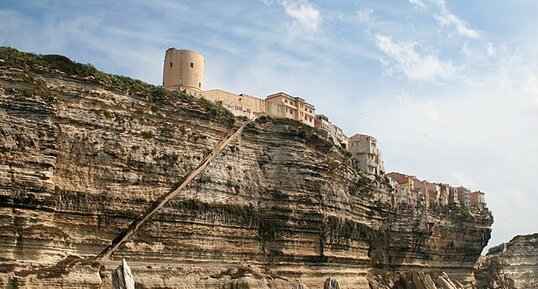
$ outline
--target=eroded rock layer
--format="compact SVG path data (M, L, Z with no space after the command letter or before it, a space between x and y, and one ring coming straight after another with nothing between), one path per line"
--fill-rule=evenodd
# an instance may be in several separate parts
M0 284L5 288L111 288L110 273L124 257L129 263L139 288L266 288L321 288L328 277L334 277L342 288L368 288L367 273L375 267L387 270L446 270L464 283L471 275L473 265L489 238L491 219L489 211L470 212L453 209L438 212L392 207L390 188L385 179L366 176L352 169L344 152L332 145L311 128L289 120L263 117L252 123L184 190L115 253L110 261L95 262L95 257L153 203L200 163L213 147L243 121L233 117L217 105L204 100L166 91L128 78L104 74L90 66L76 64L60 56L36 56L2 48L0 66Z
M538 234L532 234L530 235L520 235L515 237L507 243L504 243L495 247L490 248L487 255L478 261L476 275L478 288L514 288L518 289L531 288L538 288Z

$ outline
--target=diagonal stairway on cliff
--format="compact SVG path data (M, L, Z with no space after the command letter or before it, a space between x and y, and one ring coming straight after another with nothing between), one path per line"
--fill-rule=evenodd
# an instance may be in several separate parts
M165 206L169 201L178 196L178 194L208 166L215 157L219 155L228 144L239 135L247 125L255 120L255 118L243 124L234 131L232 131L220 142L214 148L203 160L199 166L188 174L167 193L158 198L146 211L146 212L133 222L127 229L122 232L112 241L111 245L106 248L97 256L96 260L106 260L126 241L136 233L139 229Z
M321 288L328 276L339 282L341 288L369 289L369 272L382 278L392 271L422 270L432 274L443 271L462 283L471 278L475 262L490 237L492 218L489 210L472 212L446 207L438 211L389 206L393 193L383 179L374 180L351 169L344 154L310 127L291 120L276 118L259 118L254 125L247 126L190 183L128 237L125 231L136 220L158 204L196 169L223 139L228 139L242 123L216 103L169 91L121 76L109 75L87 65L79 65L62 56L38 56L0 48L0 125L0 288L113 288L110 276L121 257L129 260L140 288L246 288L257 289L280 288ZM117 260L92 262L101 253Z

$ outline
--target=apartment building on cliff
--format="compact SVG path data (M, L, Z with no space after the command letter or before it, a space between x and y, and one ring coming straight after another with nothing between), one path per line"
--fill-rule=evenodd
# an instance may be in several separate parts
M381 156L381 152L377 145L377 140L373 137L367 135L361 134L356 134L349 138L348 150L352 155L353 165L360 170L366 172L370 174L374 174L379 175L384 174L384 164Z
M395 172L392 172L387 175L391 181L393 188L394 198L395 204L404 204L408 205L412 207L416 207L418 199L414 190L414 181L415 177Z
M343 133L342 129L337 126L331 122L330 122L328 117L322 114L317 114L315 120L315 127L327 133L327 135L331 137L334 143L340 145L344 148L348 149L348 137Z
M483 192L479 191L477 191L469 193L470 206L473 207L480 208L478 209L483 210L486 208L485 195Z
M486 206L484 197L484 193L479 191L473 192L463 187L451 187L446 184L434 183L420 180L414 176L411 176L396 172L392 172L387 174L393 187L395 205L405 205L411 207L422 206L429 208L436 206L455 206L467 209L473 209L484 210Z
M302 98L298 97L294 97L290 95L283 92L277 92L266 97L265 101L268 103L284 107L285 111L285 117L297 120L303 123L313 127L315 126L315 107L311 104L307 102Z
M237 94L217 89L202 91L201 95L206 98L220 103L231 111L235 116L245 116L252 119L257 116L264 115L294 119L312 127L315 125L315 107L311 104L307 102L302 98L292 96L283 92L280 92L270 95L263 99L245 94Z

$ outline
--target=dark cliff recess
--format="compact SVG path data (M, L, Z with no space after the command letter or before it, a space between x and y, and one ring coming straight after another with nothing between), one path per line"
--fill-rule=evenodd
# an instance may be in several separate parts
M112 260L95 263L94 258L153 203L192 170L241 122L220 106L206 100L167 90L125 77L106 74L89 65L78 64L62 56L41 56L0 48L0 257L0 288L62 287L111 288L109 272L124 258L129 262L140 288L174 288L179 286L220 288L238 286L253 288L290 288L300 284L319 289L327 277L336 278L342 288L369 288L367 275L374 267L386 270L444 270L462 282L470 277L476 260L489 238L492 219L489 211L471 212L413 210L392 206L392 193L384 178L367 176L350 168L348 154L324 139L316 130L294 121L264 117L248 125L177 198L170 202L112 255ZM55 274L40 274L52 270Z

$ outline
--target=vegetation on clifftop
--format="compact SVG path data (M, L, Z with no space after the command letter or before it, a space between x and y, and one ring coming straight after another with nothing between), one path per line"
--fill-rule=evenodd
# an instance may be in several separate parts
M199 106L208 118L215 118L231 125L235 122L235 118L230 111L215 103L202 98L198 98L188 95L183 92L169 90L162 87L149 84L139 80L124 76L110 74L100 71L90 64L86 64L78 63L62 55L42 55L24 52L8 47L0 47L0 68L6 67L10 69L18 69L25 72L38 73L44 75L53 75L56 77L64 77L93 84L104 87L113 91L134 96L143 97L149 104L150 110L154 112L161 108L178 100L195 104ZM32 84L37 80L30 74L24 74L21 79L28 84ZM51 100L54 96L42 88L44 87L39 87L39 95L46 95L47 99ZM28 89L18 89L26 97L34 96L35 92Z

